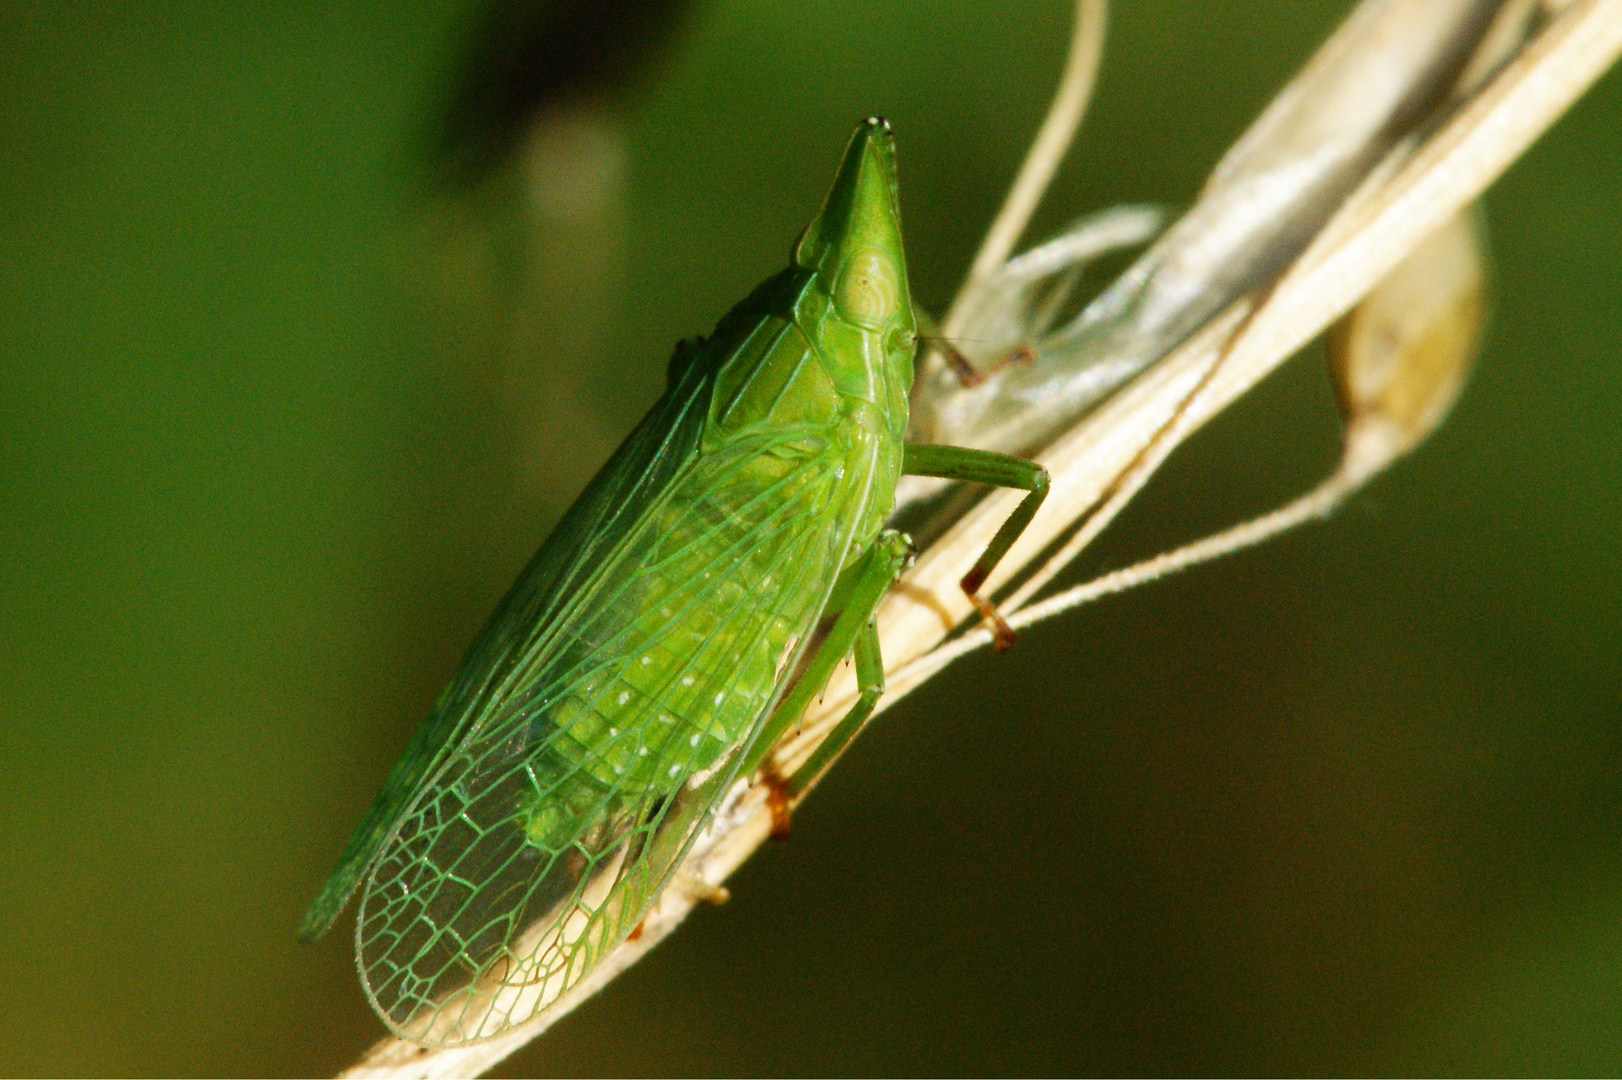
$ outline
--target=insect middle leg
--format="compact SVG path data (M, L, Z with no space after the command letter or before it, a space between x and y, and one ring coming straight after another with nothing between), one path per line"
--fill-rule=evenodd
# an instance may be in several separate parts
M812 698L823 691L839 663L853 651L861 694L853 707L792 777L771 779L778 832L786 831L787 807L859 731L883 692L883 664L873 613L889 586L913 555L910 541L898 531L883 531L853 572L843 606L830 631L819 644L797 683L778 705L750 747L742 764L745 774L754 772L790 727L799 723Z
M961 580L961 588L991 626L998 651L1013 644L1014 634L992 603L980 594L980 590L992 571L1030 523L1048 493L1049 477L1045 468L1029 460L993 452L960 447L908 444L905 448L903 470L905 474L981 483L1023 490L1028 493L998 530L980 557Z

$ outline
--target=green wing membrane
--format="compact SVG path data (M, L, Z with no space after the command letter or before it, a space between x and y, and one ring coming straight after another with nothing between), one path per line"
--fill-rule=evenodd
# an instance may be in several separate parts
M571 507L507 593L366 812L342 854L339 864L308 910L298 936L307 942L325 933L343 909L423 781L481 718L514 674L542 646L559 609L613 541L654 502L668 495L670 481L690 459L703 428L711 378L691 361L698 345L683 343L673 355L668 390Z
M428 1045L451 1045L487 1038L532 1016L575 982L642 918L735 776L742 750L777 699L851 545L850 528L829 530L827 513L866 499L866 483L847 472L848 459L805 433L785 432L700 456L599 558L598 568L579 584L542 650L513 665L489 720L465 734L405 813L368 881L357 925L359 963L368 994L401 1035Z

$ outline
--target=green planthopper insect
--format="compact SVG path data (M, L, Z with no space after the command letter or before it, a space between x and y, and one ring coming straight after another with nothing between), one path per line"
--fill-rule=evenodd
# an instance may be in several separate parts
M963 587L996 626L996 612L977 595L981 583L1033 516L1048 489L1045 470L1025 460L957 447L903 446L916 340L897 211L893 141L887 123L874 118L857 127L823 207L793 248L792 259L722 319L709 339L682 342L670 361L666 391L544 543L502 602L369 809L302 923L301 939L320 937L358 889L357 963L368 998L395 1034L427 1046L455 1046L490 1038L541 1013L637 926L735 779L751 776L845 657L853 653L862 697L805 767L781 784L792 794L858 732L884 687L873 609L910 557L907 538L884 527L902 473L1011 486L1029 492L964 579Z

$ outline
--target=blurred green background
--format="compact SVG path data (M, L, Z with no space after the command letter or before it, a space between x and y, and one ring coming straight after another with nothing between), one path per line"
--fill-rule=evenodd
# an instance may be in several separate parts
M478 38L468 3L287 7L5 4L0 11L0 681L7 857L0 861L0 1072L11 1074L331 1073L382 1034L353 977L348 923L315 947L296 946L292 930L364 806L498 595L590 473L657 394L671 342L702 330L769 271L815 208L854 120L878 111L896 124L914 291L937 311L950 293L1046 105L1068 30L1061 0L696 0L632 86L565 107L480 183L447 182L435 141ZM796 818L794 835L745 866L725 908L700 910L670 942L505 1067L510 1074L1614 1072L1622 1068L1622 505L1622 159L1616 154L1622 83L1613 73L1498 184L1487 198L1497 269L1495 317L1480 371L1448 426L1329 524L1028 632L1011 654L967 661L884 716ZM1344 13L1341 0L1135 1L1115 12L1098 103L1037 230L1122 199L1187 203L1216 158ZM1110 567L1269 507L1312 484L1334 461L1336 425L1315 355L1296 362L1190 445L1088 562Z

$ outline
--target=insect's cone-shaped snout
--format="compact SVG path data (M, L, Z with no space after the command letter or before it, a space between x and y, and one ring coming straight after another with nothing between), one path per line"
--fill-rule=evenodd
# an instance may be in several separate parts
M859 124L846 150L838 173L824 204L795 247L795 264L824 274L828 291L833 293L840 272L858 258L877 259L891 270L897 295L891 298L890 309L910 309L898 209L894 141L887 121L873 117Z

